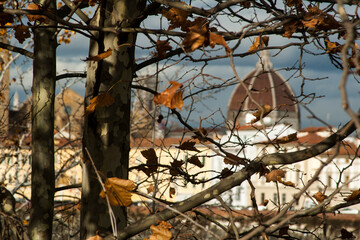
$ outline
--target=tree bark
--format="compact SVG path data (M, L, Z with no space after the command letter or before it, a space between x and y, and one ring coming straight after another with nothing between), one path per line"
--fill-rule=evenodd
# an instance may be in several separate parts
M56 67L56 51L57 43L55 34L56 28L34 28L34 48L33 75L32 98L32 172L31 195L31 215L30 219L29 232L31 239L42 240L47 240L52 238L52 230L54 199L54 189L55 185L54 180L54 111L55 89ZM51 1L48 6L55 12L55 1ZM50 26L57 23L50 21Z
M111 48L113 50L111 56L98 62L90 62L88 66L85 99L85 108L89 105L91 99L111 89L110 94L115 100L110 106L96 108L94 112L85 117L83 141L83 147L88 150L98 171L103 178L116 177L123 179L128 179L128 167L130 143L130 119L131 83L135 69L134 54L134 46L136 39L136 33L101 33L97 34L98 41L91 41L89 55L94 56ZM102 189L96 176L88 155L84 150L81 219L81 239L86 239L95 235L97 231L102 232L112 232L106 200L100 198L99 194ZM133 21L145 6L145 0L106 0L100 2L100 7L92 24L101 27L117 26L124 27L134 27ZM118 229L125 228L127 221L125 208L116 207L114 210Z

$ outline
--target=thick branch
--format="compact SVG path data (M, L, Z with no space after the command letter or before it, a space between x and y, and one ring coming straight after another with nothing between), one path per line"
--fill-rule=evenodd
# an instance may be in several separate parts
M31 52L25 49L17 47L1 42L0 43L0 48L6 49L10 51L16 52L33 59L34 58L34 54Z

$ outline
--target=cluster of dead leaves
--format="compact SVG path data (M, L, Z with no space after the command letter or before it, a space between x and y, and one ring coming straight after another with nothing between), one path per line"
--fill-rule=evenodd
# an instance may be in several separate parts
M217 29L212 27L211 29L209 26L209 21L205 18L200 17L196 18L192 21L187 19L189 15L187 11L175 8L171 8L162 12L163 16L167 18L170 22L168 30L179 28L187 34L183 40L182 44L187 52L191 52L201 47L205 47L209 46L213 48L217 45L222 45L225 49L228 54L231 50L222 36L213 32L217 32ZM182 4L187 5L183 1Z
M110 178L107 178L104 185L106 192L103 189L99 195L100 197L105 199L107 194L107 196L112 206L123 206L127 207L131 205L132 203L131 197L132 195L130 191L133 191L136 187L136 185L130 180L121 179L114 177Z
M288 2L288 6L296 6L300 14L303 14L303 18L299 20L300 19L294 19L287 22L283 25L284 35L282 36L290 38L297 30L302 29L307 29L305 30L311 33L314 33L321 30L325 31L339 28L340 24L336 20L334 17L329 14L324 12L316 6L308 6L307 11L303 8L302 1L293 0Z
M45 16L41 15L34 15L28 14L27 17L30 22L36 21L39 22L47 24L49 23L49 19ZM41 10L41 9L37 4L33 3L32 3L28 5L27 10Z
M317 193L312 196L317 200L317 201L319 204L323 202L328 196L324 194L320 191L317 192Z
M149 149L141 151L141 153L146 160L146 166L144 166L142 165L139 169L144 172L147 176L149 176L153 173L155 173L158 169L158 158L154 149L152 148Z
M293 182L289 181L284 181L283 178L285 178L285 172L281 169L274 169L272 170L266 174L265 173L266 182L279 182L285 185L286 186L295 187L295 184Z
M170 230L168 230L172 228L172 225L164 221L161 221L157 226L153 225L150 226L151 232L152 230L152 235L147 239L143 239L146 240L169 240L172 238L172 234Z
M159 94L156 95L153 100L156 104L161 104L171 109L173 109L178 108L180 111L184 104L182 94L183 96L183 90L181 90L182 84L175 81L169 81L169 83L173 85Z

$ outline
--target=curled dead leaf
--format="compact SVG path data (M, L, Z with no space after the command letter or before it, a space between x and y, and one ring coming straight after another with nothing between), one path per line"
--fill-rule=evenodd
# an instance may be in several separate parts
M134 190L137 186L130 180L121 179L114 177L111 178L107 178L104 185L106 192L106 196L104 190L103 189L99 195L99 196L105 199L107 194L108 197L111 205L116 206L123 206L127 207L131 205L132 203L131 197L132 195L130 191Z
M190 163L199 167L200 168L204 167L204 165L199 159L197 156L193 156L189 158L188 161Z
M175 81L169 81L172 85L171 87L156 95L153 100L156 104L161 104L172 109L178 108L180 111L184 103L182 97L183 91L179 90L182 86L183 85Z
M41 15L34 15L28 14L27 17L30 22L33 21L37 21L48 24L49 23L49 19L45 16ZM41 9L38 5L34 3L30 3L27 8L27 10L39 10Z
M188 21L187 18L189 14L188 12L177 8L170 8L168 11L164 10L162 13L162 15L170 21L170 26L169 24L168 30L171 30L176 28L181 27L181 30L185 31L186 30Z
M149 149L141 151L141 153L147 160L146 164L148 165L144 167L146 169L141 169L149 176L153 173L157 171L158 167L158 158L154 149L152 148Z
M254 114L253 112L253 116L256 118L252 120L251 123L252 124L258 121L262 118L263 118L269 114L273 109L271 106L266 104L267 105L262 105L261 108L259 108Z
M169 41L165 40L165 41L158 40L156 45L157 55L159 59L164 59L166 55L166 52L171 50L173 48L170 45Z
M172 227L170 224L164 221L161 221L159 225L155 226L156 225L151 225L150 228L152 232L152 234L148 240L169 240L172 238L172 234L170 230Z
M234 165L239 166L237 165L243 164L241 165L246 165L246 159L244 158L239 157L231 153L229 153L227 152L224 158L224 162L225 164Z
M96 96L90 100L90 104L86 107L85 114L88 115L94 112L96 108L101 107L109 106L109 105L113 104L115 100L114 99L109 93L110 92L105 92L104 94L100 94L97 96Z
M169 190L169 197L172 198L176 193L176 189L172 187L170 187Z
M175 148L178 148L182 150L186 150L191 151L201 152L199 150L195 148L195 144L197 143L189 140L184 142L179 146Z
M99 61L104 59L112 55L112 48L109 48L108 50L95 56L91 56L87 57L85 60L82 61Z
M254 51L259 49L263 47L264 45L267 46L268 46L269 38L268 36L261 36L261 35L257 37L254 41L253 45L249 48L248 52Z
M326 54L327 53L331 53L336 54L341 52L343 47L343 45L338 44L340 43L334 42L330 42L330 41L326 39L325 41L327 44Z

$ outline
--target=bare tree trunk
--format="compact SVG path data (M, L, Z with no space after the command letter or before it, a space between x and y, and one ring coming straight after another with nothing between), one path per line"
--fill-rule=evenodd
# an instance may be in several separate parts
M135 67L134 58L134 46L136 39L136 33L124 33L118 34L106 32L98 34L98 41L91 41L89 55L94 56L111 48L113 51L111 56L99 62L89 62L86 85L85 108L91 99L107 91L112 87L110 94L114 99L114 103L106 107L96 108L95 112L85 117L83 145L90 153L97 169L104 178L113 177L128 179L128 166L130 143L130 111L131 91L130 86L133 76ZM96 235L96 231L101 231L111 232L111 226L108 212L108 208L104 199L99 198L101 187L86 152L84 153L81 218L81 240ZM145 0L105 0L100 3L101 7L97 13L94 24L101 27L120 25L122 27L134 26L131 23L145 5ZM125 208L116 207L115 212L118 230L125 227L127 221Z
M31 216L29 230L31 239L41 240L45 240L51 239L52 234L52 230L54 199L54 113L55 88L56 66L56 51L57 43L55 34L56 28L34 28L34 48L33 75L32 98L32 174L31 197ZM50 7L55 10L55 1L51 1ZM57 24L51 21L51 25Z

